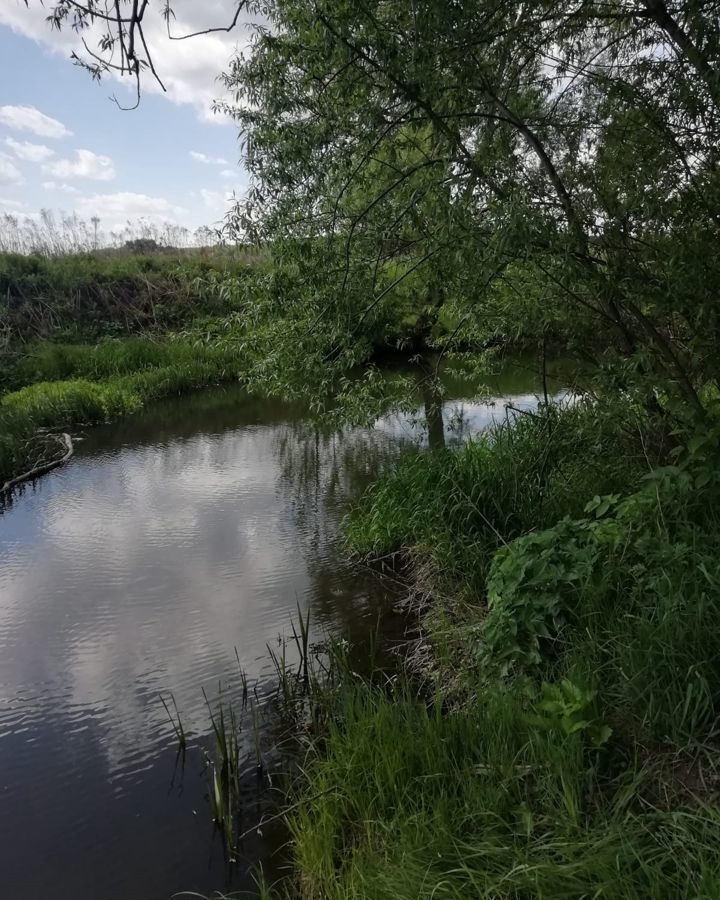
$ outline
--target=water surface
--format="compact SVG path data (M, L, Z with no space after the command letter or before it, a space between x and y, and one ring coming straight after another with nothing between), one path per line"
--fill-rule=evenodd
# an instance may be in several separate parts
M165 900L178 891L252 890L251 866L261 864L272 876L281 858L276 852L282 837L277 828L248 836L238 865L229 866L211 820L201 748L210 730L202 690L215 697L220 682L230 692L239 686L236 653L251 678L272 678L265 645L287 630L296 606L309 610L317 627L361 641L388 607L386 586L344 558L337 531L348 500L362 490L374 472L405 443L423 438L413 416L386 416L373 427L325 435L301 423L301 411L230 388L165 402L119 424L89 430L70 463L18 494L0 517L0 884L3 897L64 900ZM464 421L461 433L473 432L505 414L504 402L531 409L541 388L531 372L516 369L489 384L494 401L472 402L477 388L449 378L445 420ZM177 765L175 736L159 698L172 692L192 740L183 767ZM264 808L248 791L246 826L258 821Z

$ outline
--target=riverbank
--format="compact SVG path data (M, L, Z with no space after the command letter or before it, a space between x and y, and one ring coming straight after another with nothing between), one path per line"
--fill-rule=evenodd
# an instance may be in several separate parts
M245 357L234 341L217 341L218 332L244 331L243 305L249 286L262 270L263 258L248 251L216 248L211 251L180 252L170 250L146 254L110 251L44 258L36 256L0 255L0 337L4 338L0 364L0 484L53 460L58 448L46 438L47 429L71 432L74 428L102 423L134 412L153 400L240 378L245 368Z
M47 430L70 432L76 427L103 423L131 413L154 400L242 377L260 393L306 400L311 394L315 416L334 416L339 421L372 422L398 394L406 396L425 371L407 360L422 353L427 369L433 351L417 337L418 300L410 296L380 317L358 343L350 371L368 373L368 378L347 378L348 360L331 362L333 347L328 348L327 365L321 378L302 378L303 359L314 365L316 350L304 357L305 342L314 340L311 322L285 319L284 300L266 255L241 249L216 248L209 252L140 254L110 251L49 258L0 254L0 466L0 485L57 459L58 443L47 439ZM406 383L395 392L374 366L391 356L408 369ZM286 367L277 357L278 335L287 331L297 335L297 345ZM442 335L457 327L452 319L437 324ZM295 366L302 374L286 379L284 374Z
M91 345L40 345L35 353L23 359L18 368L26 371L27 386L4 395L0 401L0 483L30 470L44 451L44 431L48 429L66 430L103 423L137 411L149 402L211 385L240 379L243 369L243 359L236 351L179 341L154 342L146 339L130 338Z
M220 288L229 279L240 288L263 268L264 257L248 250L215 248L202 251L182 252L169 249L151 253L101 251L47 257L0 253L0 337L4 337L8 348L18 350L25 342L46 339L76 343L148 333L158 335L197 324L205 317L227 315L236 310L237 297Z
M250 377L255 365L255 386L262 391L268 379L263 367L273 352L273 329L282 318L274 293L267 290L268 261L262 253L238 247L186 252L169 250L143 254L115 250L53 257L0 254L0 485L59 459L57 442L47 439L47 430L71 433L75 428L103 423L135 412L151 401L199 388Z
M707 427L669 456L659 443L652 444L636 410L615 403L609 416L590 405L521 417L514 429L501 428L462 449L412 453L378 482L348 521L350 547L371 559L409 554L423 569L423 641L409 675L375 685L347 674L340 690L327 694L324 733L311 741L288 817L296 872L288 896L347 898L585 897L650 898L720 896L720 824L717 723L720 712L720 669L716 652L720 635L720 480L716 470L717 431Z

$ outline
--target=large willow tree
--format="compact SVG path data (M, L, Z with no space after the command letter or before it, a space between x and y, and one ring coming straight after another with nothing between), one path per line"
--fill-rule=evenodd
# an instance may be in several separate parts
M279 326L266 333L264 378L277 384L332 385L344 370L367 357L371 338L409 301L415 310L415 335L422 346L436 342L441 351L499 336L552 333L617 386L681 414L701 411L716 388L720 372L718 311L720 200L720 2L705 0L272 0L228 2L228 26L253 15L259 23L250 51L238 57L224 77L235 101L225 106L238 120L252 185L247 204L234 212L229 229L270 243L275 258L269 308ZM100 20L107 32L85 62L93 70L161 78L143 34L143 17L152 0L59 0L51 17L53 24L83 28ZM172 3L155 0L172 22ZM442 314L452 330L434 327Z
M422 305L421 324L429 337L440 308L448 309L457 328L437 341L443 348L496 335L550 329L619 384L682 410L700 410L720 371L718 351L720 82L720 2L645 0L533 0L275 0L261 5L265 19L248 54L237 59L225 78L236 99L232 108L244 135L245 161L254 181L247 208L238 211L234 223L273 243L278 257L278 289L297 328L282 333L305 344L304 363L351 365L366 351L361 336L410 291ZM292 348L276 355L289 363Z

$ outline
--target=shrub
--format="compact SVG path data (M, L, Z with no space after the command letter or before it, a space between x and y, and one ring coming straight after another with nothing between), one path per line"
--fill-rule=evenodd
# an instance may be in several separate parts
M484 598L487 570L497 549L531 530L551 526L564 516L580 516L586 503L598 490L610 492L629 489L639 478L645 461L629 452L621 424L624 411L618 403L614 419L600 420L598 411L591 405L582 404L564 409L551 408L545 415L520 415L512 424L504 423L458 449L432 452L418 451L408 453L394 469L381 478L349 520L347 534L352 549L378 555L413 546L428 554L450 579L469 585L476 599Z

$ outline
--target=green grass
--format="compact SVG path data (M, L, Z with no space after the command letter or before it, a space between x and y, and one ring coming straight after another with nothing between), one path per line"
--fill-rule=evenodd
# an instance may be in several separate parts
M140 337L132 337L123 339L108 339L96 344L75 344L40 342L30 348L12 369L8 377L19 386L26 386L38 382L47 382L81 378L94 381L122 375L134 374L156 368L181 367L194 365L199 359L231 362L232 357L228 351L211 347L200 347L180 341L156 340Z
M579 406L560 411L552 408L546 417L519 415L514 425L503 424L456 450L409 452L392 471L375 484L368 497L351 515L346 532L351 549L374 557L409 547L430 558L450 581L460 582L476 596L484 596L487 570L495 552L506 543L531 530L550 526L566 515L581 515L586 501L595 494L629 489L647 468L646 460L629 447L622 424L605 422L592 406Z
M243 360L231 350L173 342L164 344L135 339L124 341L108 341L95 346L71 346L53 345L41 347L35 355L22 364L27 370L26 378L47 378L59 380L42 380L5 395L0 402L0 481L23 471L32 463L34 437L40 428L65 428L72 430L73 426L96 424L135 412L148 402L209 385L240 378L243 368Z
M325 733L311 741L289 817L296 874L288 895L309 898L494 898L720 898L720 750L717 743L720 703L720 427L709 421L685 439L669 465L658 466L647 447L634 454L629 412L617 406L611 419L590 405L521 420L514 432L504 428L457 451L411 453L377 483L347 524L351 546L372 556L405 549L432 561L430 586L439 598L426 620L436 667L424 680L377 686L347 674L339 691L326 693Z
M357 684L348 688L337 701L337 717L329 727L326 747L305 766L300 804L290 817L293 852L299 875L288 895L343 900L442 898L617 898L720 897L720 810L699 805L667 809L649 802L651 775L632 770L612 778L612 749L594 749L582 729L568 735L560 729L542 730L533 724L538 705L521 693L499 689L478 690L464 710L444 711L442 695L425 704L403 686L389 692Z

